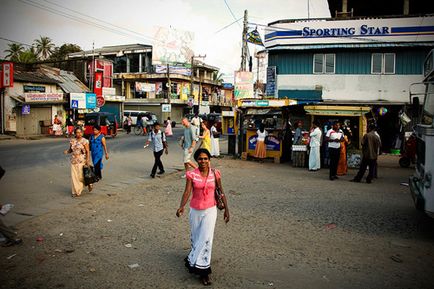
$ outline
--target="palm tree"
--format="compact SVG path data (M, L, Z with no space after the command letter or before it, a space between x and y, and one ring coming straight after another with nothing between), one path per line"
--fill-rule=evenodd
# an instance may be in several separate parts
M16 43L12 43L7 45L10 47L3 52L5 52L9 54L4 58L9 59L12 61L17 61L19 57L20 53L21 53L25 50L24 49L23 45Z
M30 49L21 52L18 57L17 62L26 64L33 63L37 61L37 57L35 53L33 48L28 48Z
M55 46L52 42L52 40L48 37L42 37L41 35L40 39L36 39L35 41L36 51L37 55L40 60L44 60L48 59L53 52Z
M214 72L213 73L213 80L218 83L221 84L224 82L223 75L225 74L221 73L218 73L220 72L216 71Z

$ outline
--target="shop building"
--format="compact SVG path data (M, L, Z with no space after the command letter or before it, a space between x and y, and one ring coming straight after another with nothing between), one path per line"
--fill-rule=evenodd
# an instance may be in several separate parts
M120 96L119 100L124 98L123 110L149 111L155 113L160 121L170 116L174 120L179 122L183 116L193 110L198 111L200 106L202 110L214 111L229 110L232 104L232 99L222 86L220 82L215 79L219 69L196 60L193 63L193 70L191 64L167 65L152 65L152 46L140 44L108 46L93 50L69 54L69 60L84 61L87 77L86 81L92 84L91 75L92 66L96 67L95 71L98 71L98 64L92 64L92 59L95 59L95 63L99 61L109 61L112 65L112 86L115 90L114 97ZM170 111L162 111L163 104L170 104ZM105 110L104 106L100 109Z
M89 89L75 77L73 73L69 72L42 66L25 67L19 65L15 65L14 74L14 86L5 88L4 104L5 118L5 132L11 134L15 134L19 137L27 137L50 134L55 114L64 123L66 117L66 113L69 107L68 102L69 93L86 91Z
M334 120L349 121L358 132L360 138L366 130L367 121L377 122L383 141L383 148L388 149L392 148L400 128L398 115L409 102L409 94L410 84L423 81L423 61L434 45L434 16L370 17L358 17L353 14L336 14L344 17L325 19L293 20L281 20L270 23L266 29L265 43L268 53L268 67L276 67L277 88L276 97L292 99L305 104L306 121L318 118L324 123Z

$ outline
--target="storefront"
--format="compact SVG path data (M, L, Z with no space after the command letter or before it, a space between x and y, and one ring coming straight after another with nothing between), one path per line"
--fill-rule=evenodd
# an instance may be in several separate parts
M254 156L257 137L257 130L260 124L263 124L268 134L266 141L266 147L267 149L266 158L273 158L276 163L279 163L284 152L284 141L286 133L288 117L286 110L289 106L296 105L297 101L289 99L270 99L258 100L244 99L238 101L238 106L241 110L242 126L242 130L244 137L244 144L243 151L249 156Z
M54 116L57 115L62 122L65 118L65 111L64 106L66 103L63 93L24 93L24 97L13 97L17 104L15 108L16 116L16 133L17 137L28 137L47 134L51 134L51 127L53 123Z

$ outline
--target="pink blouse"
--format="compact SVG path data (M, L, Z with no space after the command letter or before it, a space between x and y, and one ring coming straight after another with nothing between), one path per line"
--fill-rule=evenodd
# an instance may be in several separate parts
M216 205L215 194L215 179L214 174L210 168L208 178L202 177L200 172L197 167L194 171L188 171L186 174L187 179L191 180L193 185L193 194L192 198L190 202L190 207L197 210L203 210L207 209ZM219 170L215 169L215 174L218 179L222 177Z

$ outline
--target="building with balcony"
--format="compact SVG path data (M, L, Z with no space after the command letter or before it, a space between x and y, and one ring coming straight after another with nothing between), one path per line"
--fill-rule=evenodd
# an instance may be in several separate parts
M92 50L69 54L69 60L85 60L85 80L92 87L92 71L112 72L110 81L104 81L105 85L115 88L115 94L124 97L123 110L150 111L156 114L161 121L169 116L178 123L184 114L201 109L218 112L222 110L229 110L232 104L232 97L225 90L217 77L219 69L196 60L192 64L152 65L152 46L141 44L108 46ZM171 112L162 112L162 104L171 104Z

